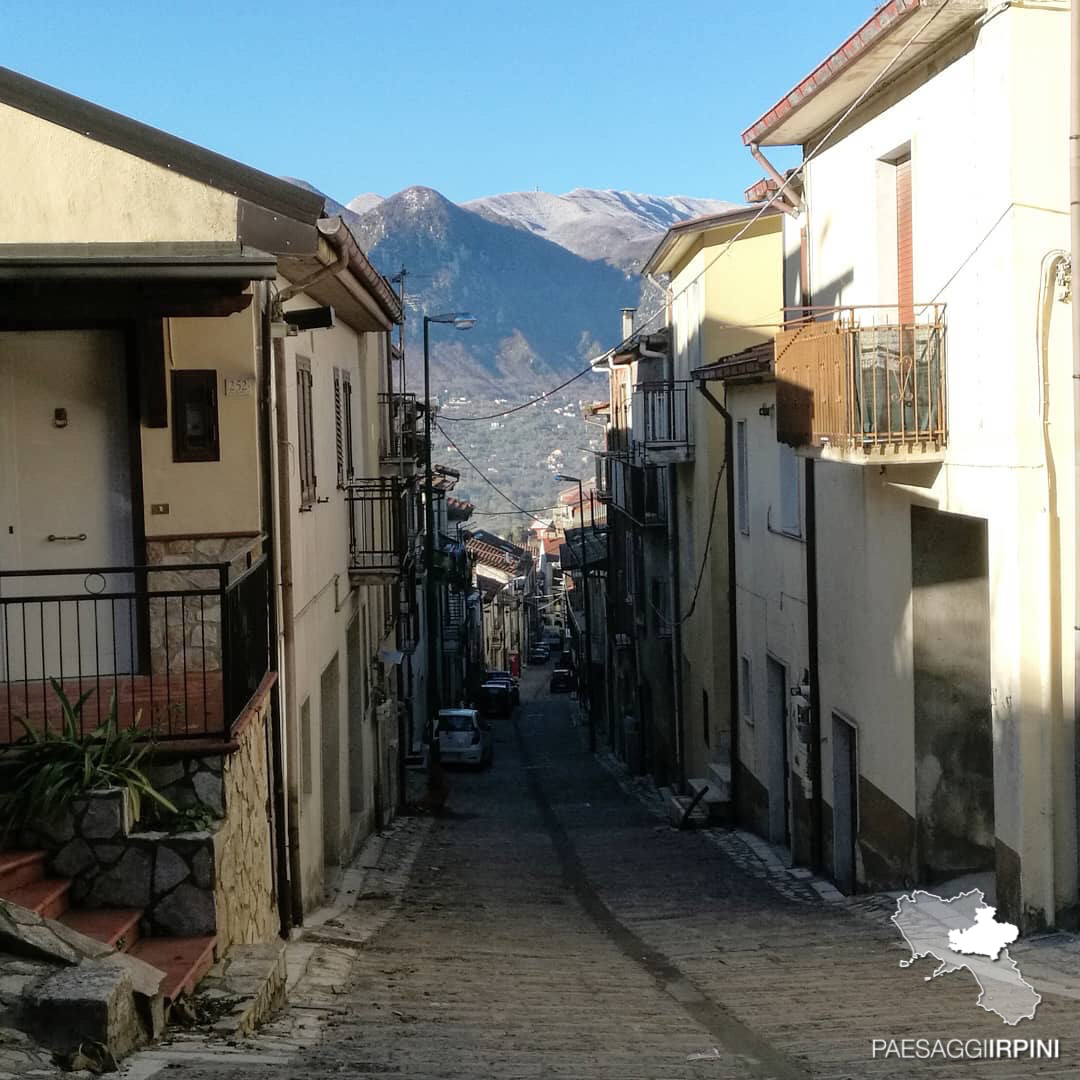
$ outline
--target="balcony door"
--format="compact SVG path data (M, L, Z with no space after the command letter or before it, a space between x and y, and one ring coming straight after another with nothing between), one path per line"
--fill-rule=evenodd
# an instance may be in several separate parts
M39 571L33 575L0 576L0 682L40 682L38 693L46 693L44 679L130 672L136 660L133 602L106 598L133 589L132 575L69 572L133 564L132 487L124 338L114 330L0 332L0 571Z

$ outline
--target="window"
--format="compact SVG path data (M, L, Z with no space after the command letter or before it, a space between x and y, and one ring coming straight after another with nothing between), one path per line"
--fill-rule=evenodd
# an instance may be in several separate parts
M342 394L342 374L339 369L333 368L334 409L337 481L337 485L339 489L344 487L345 473L344 430Z
M751 663L749 657L743 655L740 660L740 696L742 716L745 722L752 725L754 721L753 710L753 700L751 674Z
M800 460L791 447L782 443L778 446L780 452L779 461L780 527L783 532L793 536L801 536L801 507L799 467Z
M344 371L342 375L342 384L344 419L345 459L345 475L347 480L351 480L355 473L353 430L352 394L350 372Z
M217 373L212 370L177 370L172 373L172 402L173 458L175 462L203 462L220 460L217 390Z
M310 696L302 702L300 709L301 744L301 764L302 790L305 795L313 794L312 737L311 706Z
M310 360L304 357L297 357L297 396L298 424L297 447L301 486L301 509L307 509L314 505L316 497L316 480L312 404L312 389L313 385Z
M748 535L750 531L750 526L748 496L748 465L746 421L738 421L736 425L736 436L735 445L737 476L737 523L741 532Z

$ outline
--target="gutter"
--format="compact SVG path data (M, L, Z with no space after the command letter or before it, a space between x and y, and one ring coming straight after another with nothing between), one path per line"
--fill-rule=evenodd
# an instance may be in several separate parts
M348 269L377 301L380 312L391 325L401 324L404 319L402 302L389 283L374 267L341 216L320 219L317 224L320 235L345 259Z
M811 864L815 870L824 871L823 803L820 693L818 631L819 620L818 599L815 470L815 463L813 457L807 457L805 465L805 486L807 530L806 561L808 655L810 672L810 763L811 785Z
M749 143L749 149L751 154L762 167L768 176L778 184L778 189L772 201L779 205L786 212L792 216L797 216L803 208L802 202L798 195L789 188L790 180L784 178L765 156L756 143Z
M1071 307L1073 358L1072 382L1073 392L1073 460L1074 506L1073 537L1074 607L1073 611L1074 639L1073 730L1080 724L1080 563L1077 546L1080 535L1080 463L1077 459L1077 434L1080 430L1080 299L1075 294L1075 285L1080 259L1080 2L1073 0L1070 13L1070 120L1068 145L1070 185L1070 239L1073 294ZM1078 794L1080 798L1080 743L1074 751Z

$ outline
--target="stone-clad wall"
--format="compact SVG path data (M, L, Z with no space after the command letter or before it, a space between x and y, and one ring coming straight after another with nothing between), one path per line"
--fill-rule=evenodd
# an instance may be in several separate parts
M234 730L233 737L241 746L224 760L223 781L226 816L214 837L217 874L215 893L219 950L236 943L251 944L272 940L280 931L275 897L271 830L269 818L270 782L267 747L268 725L271 721L270 706L270 685L267 679Z
M215 596L180 598L156 598L149 601L150 660L152 673L199 671L215 672L221 669L221 604ZM147 566L160 568L148 573L148 586L151 591L186 590L217 590L220 580L217 570L192 568L191 564L229 563L229 576L232 580L247 568L249 554L253 560L262 552L262 537L205 537L168 540L148 540L146 544ZM167 570L172 565L188 566L183 570Z
M126 907L143 909L143 932L181 936L217 935L219 952L236 943L254 944L273 940L279 933L269 815L270 783L267 740L273 679L267 678L231 734L239 747L231 753L149 765L150 779L181 808L203 807L219 819L206 830L172 833L156 830L152 821L136 824L127 793L116 788L76 800L70 809L52 822L39 822L25 845L45 847L50 853L49 865L52 875L72 879L72 898L79 908ZM143 799L144 815L150 801Z

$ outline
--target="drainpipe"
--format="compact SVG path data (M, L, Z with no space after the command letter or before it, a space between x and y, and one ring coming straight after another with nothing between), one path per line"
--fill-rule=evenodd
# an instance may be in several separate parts
M811 837L811 866L816 870L824 870L823 804L820 693L818 642L818 595L815 472L815 459L807 457L805 467L806 518L807 523L806 566L810 711Z
M284 691L279 679L272 694L269 731L273 818L275 888L281 934L287 936L293 924L293 915L289 853L289 815L285 777L287 757L283 709ZM261 318L260 429L259 446L264 528L272 581L278 580L278 555L273 518L273 460L271 403L273 399L273 352L271 326L272 317L269 287L263 289ZM277 589L271 588L268 600L268 633L270 670L277 672L280 666Z
M668 565L671 596L669 610L674 614L672 630L673 708L675 763L680 783L680 792L686 789L684 714L682 674L682 622L680 613L681 583L678 554L679 534L678 530L676 489L677 485L676 465L667 465L666 474L668 508Z
M348 267L349 259L349 254L347 248L333 263L325 265L304 281L293 284L279 291L278 296L278 302L284 303L313 285L329 276L336 275Z
M734 421L725 405L716 398L704 382L697 382L698 389L714 409L722 416L725 425L724 444L725 491L727 510L728 579L727 590L729 643L728 650L729 680L729 703L730 783L731 801L737 815L738 803L739 723L738 648L738 634L736 578L735 498L734 481Z
M1070 13L1070 124L1069 147L1070 191L1070 241L1072 274L1074 282L1080 265L1080 3L1073 1ZM1074 503L1073 537L1075 546L1080 536L1080 463L1077 458L1076 442L1080 427L1080 301L1074 294L1071 305L1073 356L1073 441ZM1073 717L1074 731L1080 726L1080 565L1074 547L1074 656ZM1080 740L1077 740L1076 771L1080 774ZM1080 775L1076 787L1080 793Z
M793 216L797 216L802 209L802 203L798 195L791 190L788 182L768 160L762 152L757 144L750 143L749 149L752 156L762 167L768 176L778 184L776 199L784 210Z
M291 525L291 492L288 449L287 371L284 340L278 338L273 340L273 364L277 478L277 503L281 609L281 643L284 680L284 712L287 752L287 761L297 765L301 762L296 701L295 615L292 572L293 560ZM287 774L288 831L293 925L299 925L303 918L302 877L300 823L300 797L297 768L292 768Z

